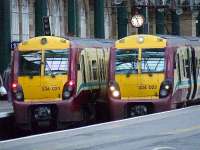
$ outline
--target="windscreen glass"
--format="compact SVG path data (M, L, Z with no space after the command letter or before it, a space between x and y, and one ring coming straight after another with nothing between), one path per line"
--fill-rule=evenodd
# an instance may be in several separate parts
M65 49L61 50L46 50L45 53L45 75L53 75L66 74L68 73L69 59L69 51L68 49Z
M116 50L115 67L115 72L116 74L123 73L138 73L138 49L130 49L126 50L118 49L120 50Z
M146 73L151 72L164 72L164 59L165 61L164 53L164 49L161 49L153 48L151 49L142 49L142 71L143 73L148 72Z
M26 52L19 52L19 75L22 76L30 75L32 76L36 76L40 75L41 70L40 72L41 66L40 68L41 62L41 51L30 51Z

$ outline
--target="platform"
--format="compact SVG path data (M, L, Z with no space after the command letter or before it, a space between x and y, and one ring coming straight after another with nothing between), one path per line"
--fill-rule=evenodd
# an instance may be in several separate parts
M167 150L188 150L190 149L195 150L199 150L200 146L200 118L199 120L200 112L200 106L192 106L192 107L155 114L134 118L118 121L100 124L81 128L62 131L57 132L31 136L22 138L4 141L0 141L0 150L35 150L37 149L62 150L123 150Z
M13 110L12 103L5 100L1 100L0 103L0 118L3 118L8 116L13 115Z

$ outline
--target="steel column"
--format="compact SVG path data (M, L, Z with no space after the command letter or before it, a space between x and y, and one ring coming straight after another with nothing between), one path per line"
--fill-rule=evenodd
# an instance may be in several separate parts
M75 36L77 33L77 20L76 7L77 9L76 4L76 0L68 0L68 32L70 36Z
M146 24L145 26L146 18L146 7L144 6L142 7L139 9L138 8L138 13L144 17L144 22L143 26L139 27L138 30L138 34L146 34L147 33L146 30ZM148 25L148 24L147 23L147 25Z
M176 14L176 11L172 11L171 13L172 27L172 35L180 35L180 16Z
M122 4L118 5L117 10L117 14L118 30L118 39L120 39L126 36L127 36L127 31L128 17L127 6L125 6L125 2L122 2Z
M0 41L0 73L3 73L7 66L10 62L10 53L11 33L11 21L10 15L11 17L10 4L11 0L1 0L0 5L0 34L1 32Z
M47 16L47 0L36 0L35 3L35 36L39 36L44 35L43 26L43 22L42 20L43 16Z
M156 9L156 34L164 34L164 12L159 11L159 9Z
M95 38L105 38L105 34L104 21L104 0L94 0L94 34Z

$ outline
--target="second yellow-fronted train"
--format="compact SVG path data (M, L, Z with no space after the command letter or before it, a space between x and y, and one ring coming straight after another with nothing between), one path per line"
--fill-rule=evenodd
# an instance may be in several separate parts
M132 35L116 41L115 46L115 50L111 52L110 60L110 64L108 92L109 106L111 118L113 120L142 115L174 109L178 107L184 106L190 102L196 102L200 97L200 77L199 73L200 47L200 38L192 37L181 37L162 35L158 36L150 35Z

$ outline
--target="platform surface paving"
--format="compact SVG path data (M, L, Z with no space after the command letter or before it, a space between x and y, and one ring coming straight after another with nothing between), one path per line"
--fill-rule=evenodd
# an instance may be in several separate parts
M192 107L155 114L113 122L95 125L74 129L32 136L16 139L4 141L0 141L0 150L66 150L200 150L200 144L200 106L192 106Z

